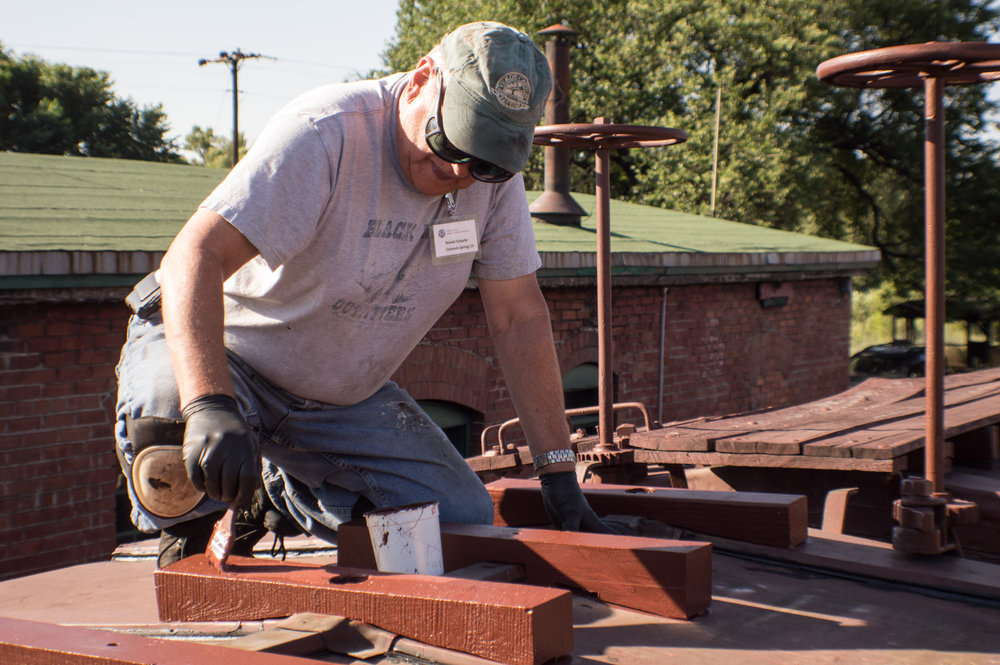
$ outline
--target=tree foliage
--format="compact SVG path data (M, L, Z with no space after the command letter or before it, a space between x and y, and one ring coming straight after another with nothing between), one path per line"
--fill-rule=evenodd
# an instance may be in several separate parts
M390 70L409 70L449 29L472 20L499 20L531 34L563 21L577 31L571 54L571 122L591 122L600 115L618 123L675 127L688 132L688 142L670 148L613 151L612 197L702 214L711 214L716 93L721 90L716 216L873 245L883 251L883 265L870 282L889 281L900 294L920 291L923 277L923 90L864 91L826 86L814 76L817 65L834 56L854 51L930 41L985 41L1000 25L990 0L704 0L609 0L599 3L576 0L401 0L395 35L383 57ZM997 227L1000 170L997 145L987 138L987 86L948 87L946 116L947 234L949 289L958 296L995 295L1000 287L1000 239ZM573 190L593 192L593 154L582 151L573 155ZM542 187L541 151L534 151L525 176L530 188Z
M17 57L0 46L0 149L17 152L122 158L167 162L183 162L172 140L165 137L169 129L161 105L138 108L131 99L120 99L114 95L108 74L90 69L50 63L32 56Z
M204 166L218 168L232 168L232 139L217 135L211 127L203 129L199 126L194 126L191 132L184 139L184 148L195 153ZM242 158L247 152L246 140L244 134L239 132L239 157Z

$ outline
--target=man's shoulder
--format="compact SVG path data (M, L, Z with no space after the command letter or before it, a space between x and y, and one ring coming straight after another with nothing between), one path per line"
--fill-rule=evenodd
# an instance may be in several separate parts
M374 113L383 111L394 103L397 85L402 75L398 74L386 78L330 84L315 88L299 96L286 105L282 112L309 116L316 120L347 113L356 114Z

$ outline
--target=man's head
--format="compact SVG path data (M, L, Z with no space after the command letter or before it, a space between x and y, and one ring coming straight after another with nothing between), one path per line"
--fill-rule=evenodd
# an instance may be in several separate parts
M481 22L464 25L444 37L439 45L418 63L401 101L400 118L402 130L399 148L403 167L416 188L428 194L438 194L466 187L477 179L489 182L501 181L524 168L531 148L534 128L541 116L552 85L550 69L544 56L526 35L499 23Z
M461 26L441 39L438 51L440 55L438 65L445 73L446 87L441 107L442 123L449 141L461 151L513 173L523 169L530 151L535 127L542 115L552 86L551 72L547 60L527 35L499 23L479 22Z

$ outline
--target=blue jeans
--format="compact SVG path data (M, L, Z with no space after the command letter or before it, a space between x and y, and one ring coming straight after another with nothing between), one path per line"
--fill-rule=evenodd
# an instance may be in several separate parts
M228 358L237 403L262 452L262 482L273 504L305 531L328 541L335 541L337 525L350 519L353 507L362 495L378 509L426 501L438 501L441 521L493 524L493 504L482 483L443 433L404 390L389 381L375 395L353 406L336 406L298 397L270 383L232 352ZM164 338L162 321L158 312L147 320L134 316L129 321L127 338L117 369L119 385L115 434L120 455L129 467L134 457L132 442L127 438L126 415L134 419L146 416L181 419L175 378ZM126 472L133 522L140 530L151 532L221 510L226 506L208 499L190 513L175 519L162 519L147 512L136 498L130 473Z

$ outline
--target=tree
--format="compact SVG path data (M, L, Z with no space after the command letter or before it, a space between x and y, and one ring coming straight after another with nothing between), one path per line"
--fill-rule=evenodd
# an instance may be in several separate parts
M815 67L828 58L848 52L930 40L982 41L1000 27L997 12L989 0L790 0L707 0L699 4L678 0L610 0L599 4L580 0L493 0L486 2L443 0L403 0L398 11L396 33L383 57L390 70L409 69L450 28L471 20L500 20L530 34L564 20L578 33L571 55L571 122L591 122L599 115L621 123L675 127L687 131L689 141L674 148L612 151L612 195L617 198L702 214L710 213L716 91L721 89L721 123L716 214L725 218L875 245L883 251L883 265L869 282L890 281L899 293L919 291L923 283L922 94L920 90L864 91L826 86L815 77ZM1000 173L997 146L984 137L988 107L985 86L949 87L947 117L947 194L949 289L956 295L997 294L1000 282L1000 239L996 225ZM593 153L574 153L573 190L593 192ZM525 176L529 187L541 188L541 151L534 151Z
M184 138L184 147L196 154L205 166L219 168L232 168L232 140L216 134L212 128L203 128L194 125L191 132ZM241 158L247 153L247 148L244 134L240 131L239 138L239 154Z
M139 109L131 99L119 99L113 94L108 74L91 69L48 63L32 56L16 57L0 45L0 149L18 152L110 157L167 162L183 162L173 141L165 137L169 127L161 106L147 106Z

